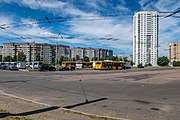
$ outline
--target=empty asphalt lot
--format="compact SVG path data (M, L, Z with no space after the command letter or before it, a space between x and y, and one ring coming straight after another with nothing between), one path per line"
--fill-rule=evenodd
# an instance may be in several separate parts
M6 93L34 101L47 104L53 106L57 106L75 110L93 114L124 118L128 118L134 120L179 120L180 116L180 68L152 68L148 69L138 69L123 71L99 71L91 70L81 71L83 70L75 71L69 71L47 72L34 72L12 71L0 71L0 92Z

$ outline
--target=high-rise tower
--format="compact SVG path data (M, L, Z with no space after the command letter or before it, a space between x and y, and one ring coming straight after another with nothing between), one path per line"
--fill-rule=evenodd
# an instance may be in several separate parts
M157 11L139 11L141 12L136 12L133 17L133 61L135 65L142 64L144 65L149 63L153 66L157 66L158 50L158 13Z

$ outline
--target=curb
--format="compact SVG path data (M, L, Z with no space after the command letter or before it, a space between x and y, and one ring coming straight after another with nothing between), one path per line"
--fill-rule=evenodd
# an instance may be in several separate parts
M68 113L72 113L75 114L80 115L91 118L91 119L104 120L129 120L131 119L119 118L107 116L103 116L94 114L91 114L87 113L74 110L64 108L60 108L61 110Z
M19 71L28 72L30 71L27 69L19 69Z
M107 116L104 116L93 114L82 112L70 109L59 107L59 109L65 112L74 114L79 115L80 115L91 118L91 119L102 120L131 120L129 119L123 118L119 118ZM2 94L6 96L21 100L31 103L42 105L48 107L52 107L52 106L47 104L34 101L20 97L10 94L5 93L1 91L0 90L0 94Z

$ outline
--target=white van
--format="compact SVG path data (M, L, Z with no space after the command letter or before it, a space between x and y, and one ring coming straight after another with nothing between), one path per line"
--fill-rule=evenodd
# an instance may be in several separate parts
M26 69L26 62L17 62L17 68L20 69Z
M30 68L33 69L39 69L41 67L39 66L43 64L43 62L39 61L35 61L37 62L31 62L30 64Z

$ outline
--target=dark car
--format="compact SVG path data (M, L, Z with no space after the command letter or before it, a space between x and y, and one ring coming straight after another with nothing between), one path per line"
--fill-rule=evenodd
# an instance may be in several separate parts
M64 66L66 67L62 67L58 70L63 71L71 71L75 70L75 67L73 66Z
M41 66L40 64L40 69L38 70L43 71L47 71L45 70L51 71L55 71L56 69L56 68L47 64L42 64Z
M136 67L140 68L144 68L145 67L141 64L140 64Z

